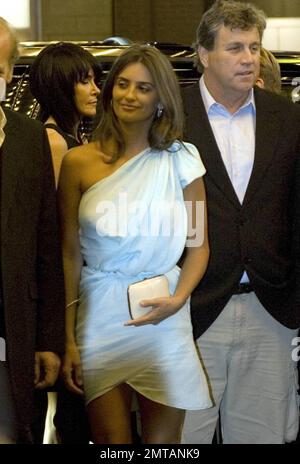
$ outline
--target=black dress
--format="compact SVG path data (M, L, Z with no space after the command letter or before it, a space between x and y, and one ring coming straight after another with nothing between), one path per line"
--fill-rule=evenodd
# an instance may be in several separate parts
M57 132L63 137L67 144L69 150L70 149L78 146L82 144L77 140L72 135L68 134L56 125L51 123L46 123L48 124L44 124L44 126L47 130L47 128L53 129Z

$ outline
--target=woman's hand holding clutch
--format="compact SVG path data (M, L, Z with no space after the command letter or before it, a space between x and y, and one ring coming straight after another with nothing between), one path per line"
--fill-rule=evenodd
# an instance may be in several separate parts
M185 304L185 300L178 296L168 296L170 297L165 297L146 299L140 301L139 304L144 308L149 307L149 311L142 316L126 322L124 325L127 326L140 326L150 324L156 325L165 319L173 315Z

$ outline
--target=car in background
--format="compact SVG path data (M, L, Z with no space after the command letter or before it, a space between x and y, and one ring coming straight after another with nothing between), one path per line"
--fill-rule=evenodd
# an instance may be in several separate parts
M30 67L33 61L38 54L49 42L29 42L21 44L21 55L14 68L13 79L7 90L7 98L4 105L16 111L23 113L32 118L37 118L39 110L39 105L33 97L30 92L28 79ZM155 46L168 57L177 76L181 86L187 86L197 81L200 75L198 71L194 66L195 51L191 47L178 44L169 44L154 42L148 44ZM273 51L274 54L279 63L281 69L282 83L282 94L296 103L300 103L300 53L290 52L279 52ZM119 37L110 37L101 42L77 42L94 55L101 64L103 69L103 81L114 60L121 54L124 49L130 45L130 40Z

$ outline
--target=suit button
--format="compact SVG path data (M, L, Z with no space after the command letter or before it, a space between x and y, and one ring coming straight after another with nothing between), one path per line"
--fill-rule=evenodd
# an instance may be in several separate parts
M240 226L244 226L246 221L246 220L241 218L240 221Z
M244 264L246 265L251 263L252 259L249 257L245 257L243 261Z

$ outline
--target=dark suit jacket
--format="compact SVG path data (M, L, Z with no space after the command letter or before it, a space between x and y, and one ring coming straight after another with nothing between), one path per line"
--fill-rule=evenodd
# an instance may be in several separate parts
M64 351L64 291L61 252L59 243L54 178L48 140L42 125L37 122L5 109L7 123L4 129L6 135L2 150L1 191L1 266L3 299L5 315L7 358L10 369L13 395L16 405L18 422L22 425L29 424L33 420L34 367L34 351L52 351L60 353Z
M199 84L184 89L183 96L186 115L186 140L197 146L207 171L204 179L207 196L209 240L211 254L206 274L192 295L192 315L195 337L199 337L212 323L218 316L232 295L234 288L246 270L257 295L263 305L277 321L290 328L298 328L300 321L300 234L300 106L291 103L286 99L255 87L256 119L256 141L254 166L242 206L239 202L224 165L213 134L200 93Z

